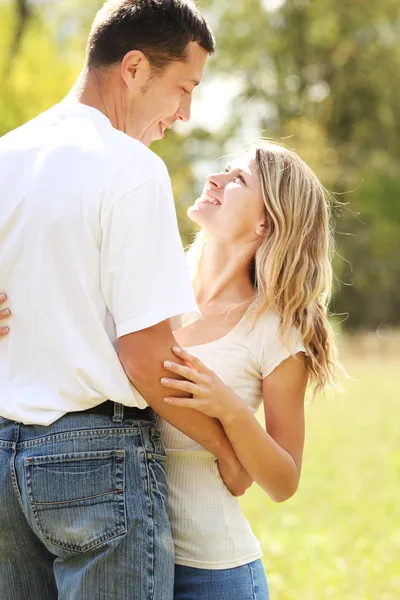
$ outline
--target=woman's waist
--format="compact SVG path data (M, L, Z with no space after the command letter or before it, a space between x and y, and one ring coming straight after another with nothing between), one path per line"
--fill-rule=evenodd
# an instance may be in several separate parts
M193 440L159 417L157 415L157 424L167 454L177 451L202 451L206 452L203 447Z
M225 507L236 507L240 510L238 499L229 492L222 479L219 470L217 461L211 453L203 449L195 450L174 450L166 449L167 456L166 463L168 482L170 490L170 503L181 505L182 511L187 504L191 511L195 504L197 508L205 506L209 509L213 506L223 503Z

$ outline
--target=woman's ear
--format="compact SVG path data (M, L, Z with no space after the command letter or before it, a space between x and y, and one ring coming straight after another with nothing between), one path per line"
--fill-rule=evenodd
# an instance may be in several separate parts
M260 237L264 237L268 232L268 226L266 222L264 221L265 222L261 222L257 223L256 228L256 232Z

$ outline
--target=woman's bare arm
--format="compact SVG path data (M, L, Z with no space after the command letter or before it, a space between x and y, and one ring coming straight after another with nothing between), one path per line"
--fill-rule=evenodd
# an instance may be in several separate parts
M304 413L304 399L308 376L304 354L300 353L295 357L288 358L269 376L263 380L263 393L265 416L265 430L245 404L226 415L222 422L225 431L240 461L249 474L275 502L282 502L290 498L297 490L300 481L305 434Z
M183 367L175 363L166 365L168 370L187 380L181 381L169 378L163 378L163 386L193 395L185 398L167 397L165 401L176 406L192 408L219 419L240 462L251 478L260 485L275 502L282 502L290 498L298 488L301 472L305 432L304 417L304 400L308 377L305 355L301 353L287 359L270 375L263 380L263 393L266 422L266 429L262 427L245 402L213 371L207 368L201 361L184 350L180 350L178 355L190 365Z

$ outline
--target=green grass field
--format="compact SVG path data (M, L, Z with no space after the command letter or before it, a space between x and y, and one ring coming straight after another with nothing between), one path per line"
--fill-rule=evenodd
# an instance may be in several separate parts
M394 356L387 356L348 358L344 363L352 379L343 382L345 392L332 398L317 398L307 409L308 430L301 487L295 497L282 505L275 505L254 485L243 500L243 507L255 533L262 543L265 565L269 579L272 600L400 600L400 352L396 361Z

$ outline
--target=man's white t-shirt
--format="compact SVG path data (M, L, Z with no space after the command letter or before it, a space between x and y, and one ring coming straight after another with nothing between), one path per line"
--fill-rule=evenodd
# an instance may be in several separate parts
M130 383L117 356L117 338L144 329L171 318L173 329L182 325L182 318L197 318L198 311L191 287L179 234L169 175L163 161L141 143L116 130L101 112L68 98L62 102L0 140L0 288L7 293L13 314L10 334L0 342L0 417L28 424L49 425L66 413L94 407L108 399L129 406L145 407L146 403Z

